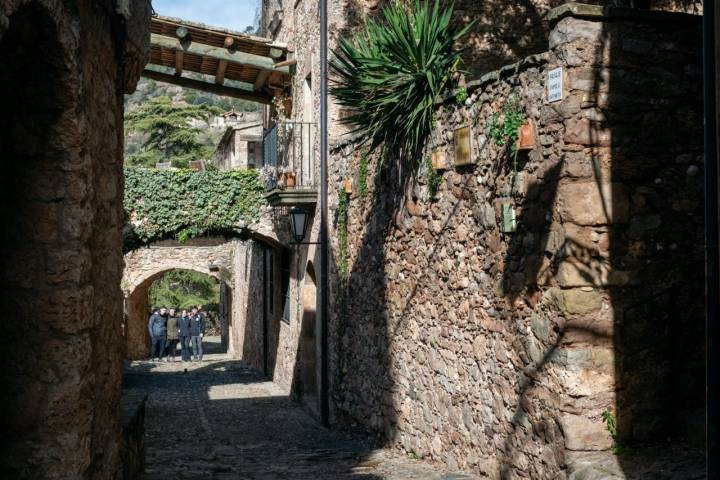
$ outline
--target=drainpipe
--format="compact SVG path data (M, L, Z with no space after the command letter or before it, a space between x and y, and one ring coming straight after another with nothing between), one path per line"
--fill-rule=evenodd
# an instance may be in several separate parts
M717 455L720 449L717 408L720 403L718 375L718 365L720 361L718 350L720 344L718 318L718 297L720 293L718 251L718 174L717 125L716 68L715 59L717 44L716 15L720 15L720 6L715 6L715 0L704 0L703 5L703 67L704 113L705 223L706 262L706 404L707 411L706 420L706 444L707 478L713 480L720 479L720 463Z
M320 216L321 220L320 229L320 305L321 327L321 379L320 406L321 420L324 426L329 426L329 414L328 355L328 269L327 200L327 0L319 0L320 29Z

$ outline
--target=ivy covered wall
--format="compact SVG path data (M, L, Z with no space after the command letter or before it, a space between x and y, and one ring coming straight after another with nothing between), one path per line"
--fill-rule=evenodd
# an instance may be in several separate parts
M208 233L217 233L231 234L237 232L240 227L257 219L260 208L265 202L263 195L264 189L255 170L221 172L217 171L165 170L138 168L125 168L124 208L126 219L123 248L127 251L161 239L174 238L182 241Z

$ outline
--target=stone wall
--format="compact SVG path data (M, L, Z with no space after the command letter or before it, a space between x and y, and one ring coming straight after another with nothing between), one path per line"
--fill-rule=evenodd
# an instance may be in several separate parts
M362 425L380 433L388 442L409 453L445 463L449 469L466 468L496 477L563 478L566 450L607 450L613 444L600 415L607 409L617 416L620 442L632 443L702 432L703 386L703 312L697 294L703 290L700 26L697 16L616 10L577 17L569 9L552 17L548 51L488 74L468 85L470 96L463 106L449 101L438 107L432 149L449 160L435 201L429 199L426 170L413 178L399 178L394 160L370 164L367 196L352 195L349 212L349 275L343 280L335 269L331 282L331 358L333 414L335 421ZM534 148L514 155L491 138L491 124L511 96L516 96L533 128ZM342 179L356 178L362 150L351 144L338 144L331 150L331 207L336 208ZM472 165L453 167L455 128L471 126ZM546 101L547 71L563 67L564 99L553 104ZM505 229L503 210L515 212L516 228ZM335 262L338 254L336 223L331 234Z
M2 430L4 439L0 467L5 477L58 479L77 478L113 479L120 466L120 386L122 363L119 324L111 320L122 317L122 298L119 287L122 268L122 93L132 91L148 52L149 8L147 1L130 1L127 19L115 13L112 1L79 1L75 2L11 0L0 2L0 151L0 211L5 227L0 235L0 279L2 303L13 318L6 323L2 338Z
M306 265L306 255L303 251L297 256L285 251L286 247L274 246L264 242L253 240L236 244L234 255L234 282L235 288L232 306L232 322L230 326L230 354L236 358L241 358L258 370L262 371L278 385L290 393L297 390L296 385L303 361L299 361L302 320L301 284L306 280L305 273L297 271L298 265ZM290 270L288 319L283 319L283 305L284 297L282 277L282 255L291 255ZM317 410L317 405L312 405L313 411Z

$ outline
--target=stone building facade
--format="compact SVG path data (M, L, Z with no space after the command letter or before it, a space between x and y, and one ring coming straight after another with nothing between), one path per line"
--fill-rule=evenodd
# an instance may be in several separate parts
M702 225L702 114L699 16L680 13L652 12L601 5L490 2L457 6L458 19L478 19L466 57L468 101L459 106L452 97L437 105L437 125L425 156L447 162L436 170L443 177L434 201L430 199L426 166L409 178L399 178L391 160L382 167L346 134L339 121L343 114L329 99L331 256L329 352L331 422L362 425L409 454L443 462L449 469L462 468L497 477L561 478L574 457L583 452L610 449L613 442L601 417L607 411L618 419L618 442L644 442L662 435L698 440L702 435L703 362L702 349L703 313L696 296L703 286ZM297 72L289 89L292 121L313 121L318 118L317 2L264 2L266 34L294 47ZM318 259L314 245L292 249L290 291L295 307L295 328L282 328L277 342L289 347L269 354L293 368L289 386L308 409L317 413L321 399L303 391L303 385L320 385L321 338L317 322L306 326L306 286ZM514 158L491 138L490 127L513 97L531 126L534 145ZM358 26L360 19L379 12L379 3L331 2L328 6L330 46ZM472 149L469 164L454 167L456 129L469 127ZM352 184L347 217L347 250L339 245L338 205L346 184ZM539 30L524 40L515 34L531 8L541 18ZM548 74L562 68L562 101L547 100ZM359 162L369 157L368 194L357 194ZM654 2L653 9L700 11L696 2ZM315 216L306 241L317 242L319 224ZM489 21L495 9L509 14L507 23ZM347 278L339 273L338 264L348 262Z
M229 123L214 152L211 163L220 170L259 168L263 167L262 144L262 125L257 117Z
M104 1L7 0L0 3L0 176L0 211L5 225L1 234L0 278L2 303L13 318L5 322L0 357L2 361L3 449L0 455L0 470L6 478L59 479L77 478L114 479L120 470L120 387L122 364L119 324L110 320L122 317L122 298L119 287L122 269L122 138L123 93L132 93L148 54L150 6L146 0Z

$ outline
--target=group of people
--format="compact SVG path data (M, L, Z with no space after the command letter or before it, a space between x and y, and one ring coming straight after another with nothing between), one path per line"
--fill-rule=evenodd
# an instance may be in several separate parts
M175 357L178 343L181 347L181 357L183 362L191 361L202 361L203 354L202 341L205 331L205 315L200 311L200 307L193 307L190 313L184 309L177 316L175 308L162 308L154 310L149 319L148 328L151 339L151 361L175 361ZM190 343L192 347L192 358L190 352Z

